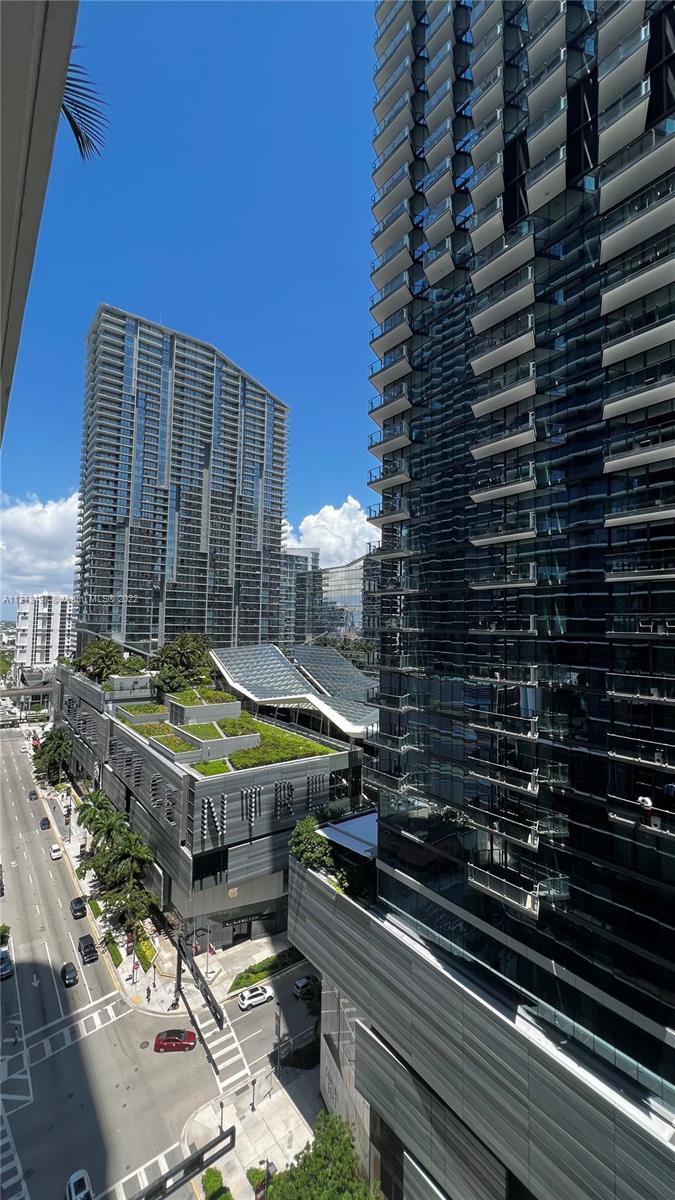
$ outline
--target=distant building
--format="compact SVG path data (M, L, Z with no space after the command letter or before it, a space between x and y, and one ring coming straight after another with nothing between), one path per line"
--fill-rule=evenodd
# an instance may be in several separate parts
M285 506L288 407L211 345L105 304L98 310L88 335L88 360L83 419L81 501L76 585L78 649L97 636L111 637L131 650L149 652L183 632L205 633L214 644L236 646L279 640L283 521Z
M28 669L35 669L44 673L45 669L53 667L59 658L69 657L73 653L72 597L60 595L43 594L20 596L17 600L15 655L12 669L16 680Z
M282 563L281 628L279 643L285 647L306 639L310 622L315 588L320 583L319 568L319 549L293 547L284 549Z
M364 555L343 565L321 568L320 577L313 590L308 636L315 638L323 634L339 638L361 638L373 633L377 625L378 604L375 595L380 570L370 555Z

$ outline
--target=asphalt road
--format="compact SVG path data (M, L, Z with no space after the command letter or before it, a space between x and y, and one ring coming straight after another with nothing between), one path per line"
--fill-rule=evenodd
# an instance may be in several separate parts
M83 968L76 950L79 934L92 931L88 918L73 920L68 901L81 890L66 856L53 863L48 847L59 838L55 829L39 831L40 817L51 814L41 803L27 800L33 784L30 755L19 752L25 738L18 729L0 732L0 859L4 869L5 895L0 902L0 921L10 924L15 975L0 982L2 1095L3 1115L0 1124L0 1190L3 1200L62 1200L66 1177L81 1166L89 1171L96 1194L124 1200L180 1160L180 1130L191 1113L219 1093L202 1048L185 1055L155 1055L152 1048L155 1034L172 1022L134 1010L120 994L106 958ZM64 961L75 961L80 974L79 984L66 990L59 975Z

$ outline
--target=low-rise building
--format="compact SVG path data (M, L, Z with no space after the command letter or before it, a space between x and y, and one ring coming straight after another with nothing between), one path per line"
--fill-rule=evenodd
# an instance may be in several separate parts
M17 601L15 652L13 667L15 683L26 669L44 670L53 667L59 658L69 657L73 649L72 596L45 593L41 594L18 596Z
M251 715L233 695L206 687L169 696L158 696L153 674L111 677L103 687L70 667L57 666L53 699L55 720L72 730L72 777L96 781L155 853L153 886L165 911L172 911L197 932L209 930L210 941L219 949L240 938L263 936L286 928L288 840L296 821L310 812L341 812L361 805L361 752L358 747L314 734L310 737Z

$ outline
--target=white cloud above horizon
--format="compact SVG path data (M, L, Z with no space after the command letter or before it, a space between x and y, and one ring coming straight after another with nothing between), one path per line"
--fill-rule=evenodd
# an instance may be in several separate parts
M308 514L300 521L296 534L295 527L286 522L285 544L289 548L311 548L320 550L320 564L325 567L345 564L359 557L366 552L368 543L379 540L379 532L368 524L366 511L354 497L349 495L339 508L327 503L318 512Z
M2 556L2 598L40 592L71 594L73 586L78 499L78 493L74 492L69 496L55 500L42 501L32 494L20 499L3 495L0 507L0 552ZM4 604L0 616L7 618L13 605Z

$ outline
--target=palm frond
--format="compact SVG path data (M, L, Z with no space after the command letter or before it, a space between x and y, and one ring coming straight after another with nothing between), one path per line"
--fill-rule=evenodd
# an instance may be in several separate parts
M90 159L100 154L105 142L104 135L107 119L102 110L103 103L92 80L85 68L71 61L68 68L61 107L62 114L70 126L76 141L78 149L83 160Z

